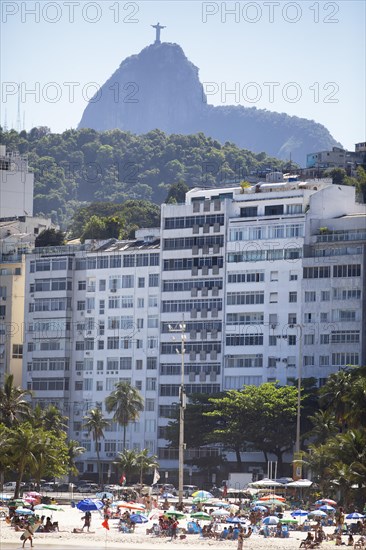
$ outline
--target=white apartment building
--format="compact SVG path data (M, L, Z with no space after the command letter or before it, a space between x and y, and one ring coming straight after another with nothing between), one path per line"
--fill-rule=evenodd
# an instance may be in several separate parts
M33 197L34 175L28 171L28 164L27 157L16 152L6 152L6 145L0 145L0 218L6 218L16 216L33 216Z
M365 278L366 206L355 202L355 188L332 185L329 179L304 182L262 183L251 188L193 189L187 193L185 204L163 204L161 230L140 230L133 241L109 241L89 246L45 249L27 257L26 327L24 353L24 386L34 390L37 399L45 403L56 403L70 419L70 435L81 442L88 452L82 457L81 472L96 473L94 445L83 429L82 418L92 406L100 406L105 414L104 401L118 380L128 380L141 391L145 401L145 409L138 422L128 427L128 446L135 449L148 448L157 455L162 469L176 469L178 451L167 447L166 427L178 401L181 373L180 335L175 332L183 320L185 325L184 382L187 395L198 393L212 394L222 390L277 380L282 384L290 383L301 373L303 377L315 376L321 385L329 374L348 364L362 364L366 362L365 319ZM121 447L122 431L113 423L106 431L100 450L105 472ZM216 454L217 448L187 450L186 456Z

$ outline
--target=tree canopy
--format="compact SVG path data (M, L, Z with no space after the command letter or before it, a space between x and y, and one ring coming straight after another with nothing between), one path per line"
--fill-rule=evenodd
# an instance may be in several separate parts
M29 165L35 176L35 193L34 213L49 215L65 229L75 211L86 203L99 202L109 202L121 204L128 200L145 200L159 205L166 200L181 202L183 187L218 187L228 181L239 181L252 172L265 169L281 170L286 165L281 161L267 156L263 153L254 154L227 141L224 145L202 133L191 135L166 134L158 129L139 136L119 130L99 132L90 129L68 130L60 134L51 133L48 128L42 127L20 132L0 130L0 140L9 150L28 155Z

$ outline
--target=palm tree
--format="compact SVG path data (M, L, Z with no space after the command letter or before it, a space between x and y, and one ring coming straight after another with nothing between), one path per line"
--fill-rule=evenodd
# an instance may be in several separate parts
M105 419L102 412L100 408L96 408L90 410L84 418L84 428L88 431L89 435L91 432L94 442L95 440L95 447L97 455L97 461L99 482L100 486L102 483L102 475L100 458L99 443L99 439L104 438L104 434L103 430L111 423L106 419Z
M20 420L23 420L30 417L30 406L28 401L24 398L31 395L30 390L24 390L20 387L14 386L14 377L11 373L5 376L4 386L0 390L0 419L7 427L11 427L15 424L18 424Z
M159 469L159 464L156 459L158 459L156 455L149 455L149 450L145 448L137 454L136 459L137 464L140 472L140 485L143 486L143 474L147 471L155 468Z
M124 474L129 481L131 480L131 476L137 472L138 472L138 468L137 459L138 453L134 450L123 449L125 450L119 453L118 453L117 457L114 463L117 467L120 473L124 473Z
M18 476L14 493L14 498L18 498L19 496L20 485L26 470L32 471L36 465L37 459L37 453L39 442L35 436L34 430L29 423L23 423L18 426L16 430L12 430L9 435L7 442L10 450L11 458L14 468L18 472Z
M114 412L113 420L123 426L123 450L126 446L126 429L129 422L138 420L140 412L144 409L143 399L139 391L128 382L121 381L116 384L115 389L105 400L107 413Z
M310 437L314 438L316 444L322 444L326 442L328 438L335 436L338 432L338 430L334 416L328 409L324 411L320 409L313 414L315 415L308 417L314 427L306 434L306 438Z
M68 467L71 474L76 476L80 473L79 472L76 466L76 460L80 455L84 453L86 449L84 447L80 446L79 442L75 440L69 440L68 443Z
M67 431L68 425L67 426L68 417L62 415L59 409L54 405L50 404L47 408L43 409L39 403L33 408L32 419L32 425L36 427L41 427L56 434L62 431Z

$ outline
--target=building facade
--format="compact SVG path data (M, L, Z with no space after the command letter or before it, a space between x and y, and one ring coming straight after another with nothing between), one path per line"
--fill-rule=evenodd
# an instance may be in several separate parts
M23 382L43 404L54 403L70 418L69 434L87 449L80 466L81 472L96 473L96 457L93 443L83 428L83 418L91 407L99 406L107 417L104 401L119 380L128 380L141 391L146 405L139 422L130 424L127 431L128 447L136 449L147 448L158 457L161 467L167 470L176 468L178 450L167 446L166 428L176 409L182 377L181 328L184 324L184 385L188 396L195 393L211 395L219 391L272 381L288 384L298 377L315 377L321 385L330 374L349 364L365 364L365 277L366 205L355 203L355 188L332 185L329 179L304 182L265 183L248 188L194 189L187 193L185 204L163 204L161 230L140 230L132 241L110 241L73 247L52 247L26 257L25 324ZM102 442L100 451L106 473L117 452L122 450L122 429L112 422ZM218 448L187 449L186 458L218 453Z
M29 172L27 157L19 155L17 152L7 152L5 145L0 145L0 218L6 218L16 216L33 216L33 197L34 175Z

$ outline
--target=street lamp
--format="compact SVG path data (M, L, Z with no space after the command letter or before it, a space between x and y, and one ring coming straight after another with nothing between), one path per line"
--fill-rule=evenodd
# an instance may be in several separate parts
M184 382L184 360L186 335L185 332L186 326L183 318L182 322L175 328L168 324L169 331L172 332L180 333L181 347L176 349L176 352L181 355L181 381L179 395L179 454L178 461L179 459L178 472L178 494L179 504L182 504L183 498L183 489L184 467L184 413L186 406L186 398Z
M303 353L303 340L302 325L299 324L295 326L300 329L299 355L298 370L297 398L297 411L296 434L296 438L294 458L293 478L301 478L302 469L298 462L301 460L300 444L300 440L301 408L301 391L302 375Z

